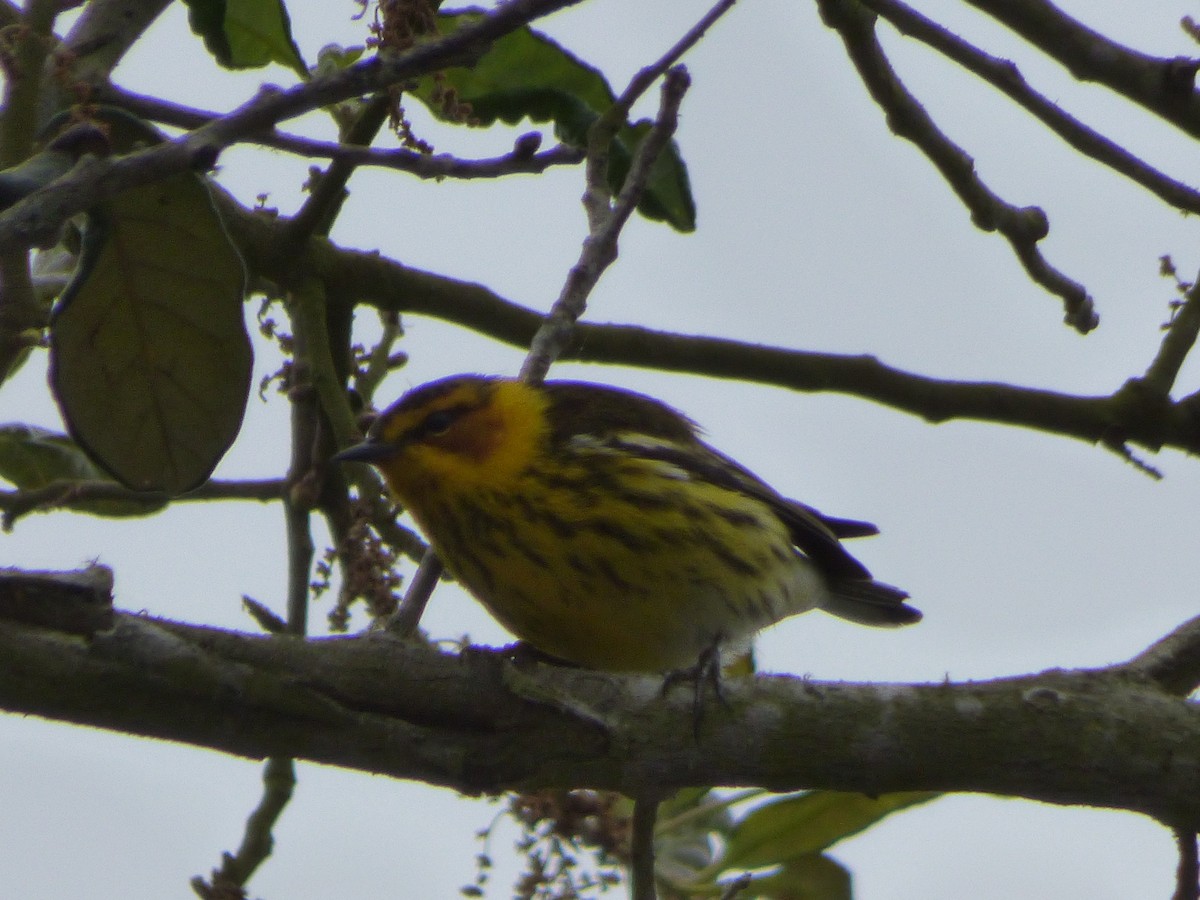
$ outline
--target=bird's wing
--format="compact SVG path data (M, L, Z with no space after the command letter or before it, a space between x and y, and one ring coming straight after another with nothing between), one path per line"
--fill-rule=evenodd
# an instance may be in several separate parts
M669 464L689 476L729 490L737 491L765 503L786 525L796 546L833 578L870 579L870 572L841 545L840 539L877 534L875 526L866 522L828 517L811 507L785 498L748 470L701 440L695 423L671 407L651 397L619 389L561 381L544 383L551 402L549 413L553 440Z
M877 529L865 522L827 518L810 506L785 498L739 464L697 439L693 444L680 444L644 435L626 433L612 435L602 441L605 446L626 455L668 464L680 470L689 477L744 494L762 502L786 525L796 546L828 575L836 578L871 579L870 572L841 545L839 538L877 533Z

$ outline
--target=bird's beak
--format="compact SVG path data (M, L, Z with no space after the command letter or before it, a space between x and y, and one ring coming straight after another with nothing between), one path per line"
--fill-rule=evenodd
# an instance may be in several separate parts
M377 463L391 456L396 448L384 443L369 439L360 443L349 446L330 458L335 462L350 462Z

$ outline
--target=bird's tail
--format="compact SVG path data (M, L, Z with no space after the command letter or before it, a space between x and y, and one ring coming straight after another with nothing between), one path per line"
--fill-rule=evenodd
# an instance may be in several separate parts
M897 626L915 623L923 617L920 611L904 602L909 597L908 593L898 588L873 580L847 578L834 581L829 587L828 594L821 604L822 609L838 617L861 624L875 626Z

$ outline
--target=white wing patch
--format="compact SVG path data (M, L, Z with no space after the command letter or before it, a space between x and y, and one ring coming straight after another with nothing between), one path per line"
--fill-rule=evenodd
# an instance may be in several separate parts
M611 456L638 457L649 469L659 476L680 481L693 481L693 474L687 470L666 460L655 458L657 453L665 451L679 453L679 447L675 442L636 432L622 432L606 437L584 434L572 436L568 443L572 449Z
M692 480L692 475L687 471L677 466L666 462L655 460L647 460L648 467L657 474L663 477L680 481L688 481Z

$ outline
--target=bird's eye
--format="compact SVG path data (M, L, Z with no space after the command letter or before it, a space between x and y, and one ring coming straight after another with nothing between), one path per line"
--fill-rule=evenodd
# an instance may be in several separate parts
M442 409L434 411L427 415L422 424L421 430L427 435L434 436L444 434L459 417L461 411L454 409Z

